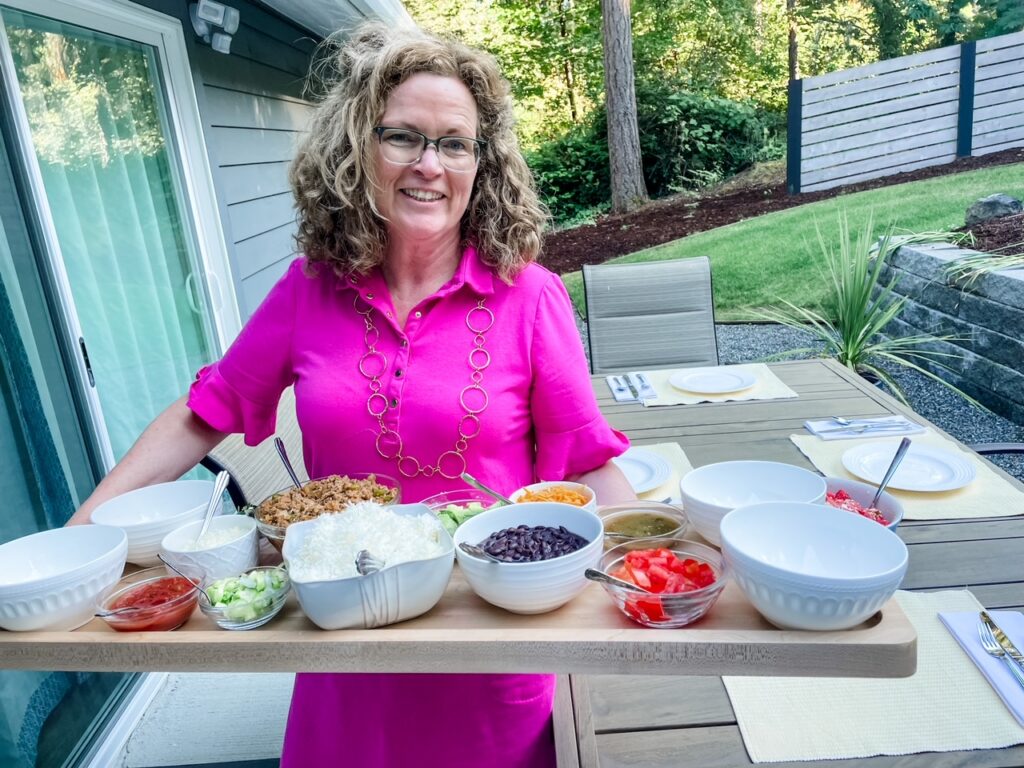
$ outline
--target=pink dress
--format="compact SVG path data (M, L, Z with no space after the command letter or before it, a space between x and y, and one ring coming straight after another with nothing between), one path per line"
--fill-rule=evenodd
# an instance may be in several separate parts
M467 487L438 473L410 478L399 475L396 459L380 456L377 444L392 456L399 434L404 453L426 467L455 448L460 435L472 434L463 453L467 471L505 494L536 480L556 480L595 468L626 450L628 439L608 426L596 406L570 301L559 278L538 265L530 265L510 286L498 279L469 246L452 280L415 308L402 329L394 321L388 290L380 272L343 281L322 268L318 277L308 277L299 258L259 307L221 361L200 371L187 401L194 412L217 430L242 433L252 446L273 434L280 391L294 383L305 460L310 478L345 472L380 472L401 478L403 502L417 501L437 492ZM417 766L530 768L555 765L550 719L555 680L551 675L298 674L285 739L282 768L346 766ZM440 466L450 475L461 467L459 458L449 452ZM473 364L483 368L478 388L469 388ZM389 436L378 443L381 425L369 409L379 410ZM467 417L463 402L474 412L486 403L477 423ZM380 353L366 358L367 341ZM375 376L380 395L370 400Z

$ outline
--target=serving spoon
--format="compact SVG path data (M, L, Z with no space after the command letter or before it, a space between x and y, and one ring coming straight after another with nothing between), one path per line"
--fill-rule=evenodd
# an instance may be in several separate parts
M868 506L875 507L881 495L899 466L908 450L911 444L911 439L905 436L901 441L890 464L883 477L873 498Z
M230 474L226 471L220 471L215 478L214 486L204 517L203 522L193 544L194 547L197 546L202 538L208 530L216 509L227 486L230 480Z
M466 542L463 542L458 545L463 551L473 556L481 558L492 562L501 563L506 563L507 561L501 559L491 554L479 546L473 545Z
M633 583L620 579L598 570L591 568L587 568L584 573L585 577L589 580L601 583L605 583L617 586L632 591L643 593L649 593L651 592Z
M296 489L301 490L302 485L289 459L283 440L279 437L274 437L274 444L278 454L292 482Z
M489 495L505 505L510 505L514 503L508 498L485 486L473 477L467 472L461 473L461 479L468 483L468 484Z

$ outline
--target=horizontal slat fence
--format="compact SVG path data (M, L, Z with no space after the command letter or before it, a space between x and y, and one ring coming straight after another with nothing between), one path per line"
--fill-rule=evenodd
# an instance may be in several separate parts
M792 82L790 86L788 162L788 186L791 193L819 190L952 161L959 156L978 155L1024 145L1024 32L948 47Z

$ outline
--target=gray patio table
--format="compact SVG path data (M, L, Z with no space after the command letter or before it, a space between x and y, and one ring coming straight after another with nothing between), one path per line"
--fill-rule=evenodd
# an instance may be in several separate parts
M560 689L558 723L561 768L591 768L615 766L727 768L751 765L720 676L688 677L682 686L676 676L594 675L571 674ZM801 431L804 420L839 415L850 417L904 413L927 425L927 421L834 361L814 360L770 364L776 375L799 395L798 399L707 404L650 408L614 402L602 376L592 378L601 408L613 426L625 432L636 445L677 440L694 466L734 459L775 460L813 468L788 437ZM910 566L902 588L916 590L970 588L986 607L1017 610L1024 606L1024 559L1020 556L1024 531L1024 517L1011 517L933 522L902 521L898 531L910 549ZM934 768L1024 765L1024 746L998 750L944 753L791 764L819 768L871 768L898 764L903 768ZM1024 485L997 470L1023 491Z

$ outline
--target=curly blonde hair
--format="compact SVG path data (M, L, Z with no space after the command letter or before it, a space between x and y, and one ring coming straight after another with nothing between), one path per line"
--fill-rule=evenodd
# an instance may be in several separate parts
M482 258L506 282L537 257L540 251L546 212L537 197L533 177L520 152L514 130L514 119L509 87L492 56L453 40L444 39L411 27L391 29L376 21L361 26L326 60L333 72L307 134L288 172L300 218L296 240L311 265L329 266L336 274L365 273L382 262L387 244L386 222L374 203L376 142L373 131L393 90L413 74L424 72L462 80L474 98L478 110L479 136L487 142L481 153L471 198L461 223L463 242L475 244Z

